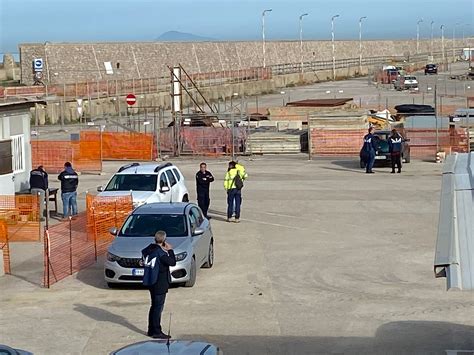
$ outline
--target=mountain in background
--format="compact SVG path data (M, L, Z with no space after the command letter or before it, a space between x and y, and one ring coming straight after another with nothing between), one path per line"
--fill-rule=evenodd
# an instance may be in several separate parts
M176 31L169 31L160 35L156 40L157 41L212 41L216 39L200 36L189 33L182 32Z

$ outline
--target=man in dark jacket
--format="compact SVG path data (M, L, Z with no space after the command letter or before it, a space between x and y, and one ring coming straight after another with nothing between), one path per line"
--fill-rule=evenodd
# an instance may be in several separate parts
M77 215L77 194L78 178L78 174L74 171L70 162L66 162L64 165L64 170L59 174L58 178L61 182L61 195L63 206L63 219L67 219L71 215L73 217Z
M196 187L198 204L206 218L209 218L207 213L209 208L210 202L210 195L209 191L210 187L210 183L214 181L214 178L211 172L207 171L207 165L203 161L200 165L200 170L196 174Z
M48 187L48 175L41 165L35 169L31 170L29 182L30 186L30 192L35 195L39 195L39 199L40 219L42 222L44 219L44 210Z
M368 134L364 136L363 141L364 139L364 144L362 150L366 158L366 173L374 173L372 170L375 160L375 154L377 147L376 139L373 133L374 129L371 126L368 130Z
M396 172L401 173L401 166L402 168L401 162L402 144L404 140L403 139L401 135L394 129L393 129L391 134L388 140L390 153L391 155L391 165L392 169L391 173L395 173L395 166L397 166L398 171Z
M166 232L162 231L157 231L155 235L155 243L151 244L142 250L142 257L143 265L145 269L144 273L143 284L149 288L151 300L151 305L148 318L148 328L147 335L159 339L167 339L171 337L163 333L161 325L161 316L163 309L171 278L169 267L176 265L176 260L174 252L171 245L166 242Z

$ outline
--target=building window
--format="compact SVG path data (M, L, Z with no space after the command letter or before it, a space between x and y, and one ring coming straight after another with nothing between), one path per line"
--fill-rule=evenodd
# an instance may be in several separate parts
M12 164L13 172L16 173L23 172L25 169L25 163L24 140L24 134L19 135L15 135L11 136L12 158Z
M12 173L12 147L11 140L6 140L4 141L0 141L0 175L8 174Z

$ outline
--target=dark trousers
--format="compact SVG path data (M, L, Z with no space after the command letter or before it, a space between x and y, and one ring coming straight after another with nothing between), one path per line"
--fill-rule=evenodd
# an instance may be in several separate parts
M371 150L371 151L367 153L367 157L366 172L371 172L375 162L375 151Z
M209 210L210 201L209 192L200 192L197 197L198 201L198 205L201 209L205 217L207 218L208 208Z
M395 172L395 166L397 166L398 170L398 172L401 172L401 166L402 168L401 161L401 156L400 152L392 152L391 155L391 162L392 172Z
M156 334L160 334L162 332L161 321L161 316L164 306L166 295L166 293L157 293L155 288L151 287L149 291L150 291L151 301L151 306L149 311L148 322L148 334L152 335Z
M242 199L241 190L235 189L236 188L228 190L227 195L227 218L231 218L233 213L234 210L235 212L235 218L238 219L240 218L241 206Z

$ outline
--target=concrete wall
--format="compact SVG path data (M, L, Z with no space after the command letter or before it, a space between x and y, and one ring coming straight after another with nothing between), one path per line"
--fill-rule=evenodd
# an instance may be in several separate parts
M166 66L181 63L188 72L192 73L242 69L253 67L261 67L263 62L261 41L247 42L184 42L180 43L164 42L100 43L67 43L23 44L19 46L21 62L21 83L29 85L33 83L32 66L33 59L39 57L45 59L44 79L46 83L62 83L83 82L87 80L108 79L125 79L170 76ZM363 41L363 57L414 55L416 51L416 41L404 40L378 41ZM299 41L268 41L266 47L266 62L268 66L287 63L299 63L301 59ZM331 41L305 41L303 48L303 60L307 62L333 59ZM359 41L336 41L336 59L358 58L359 50ZM421 40L420 45L420 53L430 53L430 40ZM104 62L111 62L114 69L114 74L106 74ZM445 47L447 55L451 55L452 42L445 38ZM433 51L441 51L441 39L435 39L433 47ZM473 39L466 39L466 45L470 42L474 46ZM461 46L461 40L456 41L457 48Z

